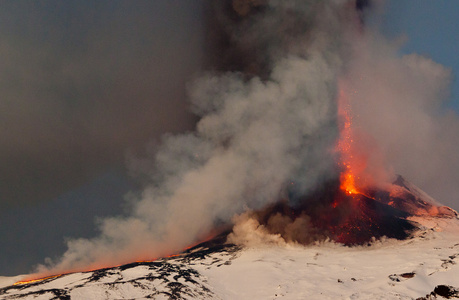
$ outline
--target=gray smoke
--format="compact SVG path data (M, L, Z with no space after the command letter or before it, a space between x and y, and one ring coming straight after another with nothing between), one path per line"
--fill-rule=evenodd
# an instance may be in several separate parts
M352 93L350 103L356 124L374 143L366 153L372 160L373 149L379 147L381 154L375 159L382 159L399 172L411 171L404 166L415 166L429 172L435 170L428 164L439 165L428 157L434 143L442 155L454 148L456 140L445 126L457 126L457 116L452 114L445 117L435 111L449 77L444 68L420 56L399 57L391 43L376 33L365 29L355 8L355 1L339 0L272 0L249 2L258 4L242 9L244 16L222 17L216 15L230 44L241 48L225 54L228 62L215 69L236 70L224 73L209 73L190 84L190 98L193 111L200 119L193 133L165 137L146 173L149 183L140 195L131 200L130 217L113 217L100 221L100 234L97 238L68 241L68 250L61 259L53 264L53 271L112 265L142 259L150 259L176 251L206 236L218 225L229 221L234 215L275 202L286 191L305 195L325 179L336 176L335 146L337 134L337 80L343 80ZM309 224L305 218L303 224L287 224L292 232Z
M370 159L378 160L393 172L400 174L420 187L436 200L455 209L459 209L459 191L457 185L459 181L459 158L457 151L459 144L459 118L456 112L445 110L444 104L448 99L450 91L449 86L452 79L451 70L433 61L429 58L416 54L400 56L397 52L399 47L396 43L389 42L373 31L368 31L364 40L355 44L355 54L345 78L352 94L350 98L354 120L354 127L366 133L365 138Z
M112 169L123 171L126 151L140 152L149 139L157 139L165 132L175 132L192 129L196 120L186 109L185 84L200 68L203 61L203 1L172 0L138 1L134 4L121 1L19 1L3 1L0 13L0 89L1 93L0 110L2 126L0 137L0 208L10 206L50 201L64 192L79 186Z
M140 259L149 259L178 250L209 234L210 230L222 222L228 222L233 215L249 208L255 209L278 200L280 194L289 184L295 192L304 193L335 172L333 147L337 133L335 94L336 80L342 64L342 48L347 47L341 37L347 29L341 25L356 12L347 8L347 1L269 1L263 13L257 13L244 21L249 35L262 37L263 41L273 41L277 46L266 50L263 55L270 60L268 79L237 73L209 74L198 79L190 85L190 98L193 110L200 118L195 132L183 135L165 137L154 158L154 170L149 172L150 183L137 198L132 200L132 209L129 217L110 218L100 221L100 236L93 239L77 239L68 242L69 249L55 266L53 271L114 264Z

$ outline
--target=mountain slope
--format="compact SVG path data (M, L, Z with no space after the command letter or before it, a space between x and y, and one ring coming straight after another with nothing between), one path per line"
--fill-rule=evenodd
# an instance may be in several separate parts
M236 223L232 233L227 232L176 255L152 261L138 262L110 268L53 276L47 278L10 285L20 277L0 278L0 299L328 299L424 299L459 298L459 221L457 212L447 207L440 206L418 188L400 177L389 189L372 191L368 197L360 195L356 204L345 214L331 214L335 208L322 208L316 216L320 220L331 217L335 223L339 216L345 221L334 227L350 234L357 243L338 243L327 238L303 245L288 239L280 233L269 232L269 222L257 223L253 218L251 225L240 232L238 228L246 223ZM295 209L313 211L307 206L291 209L283 204L266 209L264 215L282 213L286 216L299 215ZM405 230L397 224L410 224L410 230ZM226 241L238 242L238 237L242 241L241 246L231 244ZM370 238L376 234L379 239ZM400 230L405 233L398 236ZM386 234L394 238L386 238Z
M139 262L112 268L64 275L35 282L10 286L0 289L0 299L283 299L415 299L426 296L435 290L441 293L443 286L459 287L459 225L456 218L423 218L426 225L413 237L404 241L390 239L378 241L369 246L347 247L330 242L310 246L292 245L260 245L256 247L244 247L207 243L190 250L178 256L150 262ZM448 293L454 296L454 289L449 289Z

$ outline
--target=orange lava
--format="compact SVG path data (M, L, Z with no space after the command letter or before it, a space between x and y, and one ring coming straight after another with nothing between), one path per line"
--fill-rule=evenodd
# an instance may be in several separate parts
M58 274L60 275L55 275L39 278L35 279L31 279L27 280L19 281L13 284L14 285L19 285L28 284L36 282L38 282L53 278L59 277L66 274Z
M95 271L100 269L109 268L113 267L113 268L121 266L126 264L122 264L109 266L102 266L98 267L94 265L85 269L80 269L68 270L59 274L54 274L52 275L44 273L39 274L32 274L25 279L17 282L12 285L20 285L29 284L55 278L66 275L78 272L90 272ZM181 256L182 253L202 243L210 240L217 235L218 231L211 231L205 238L200 241L193 244L183 249L180 253L176 253L168 255L162 257L158 257L146 260L138 260L134 262L138 263L146 263L153 262L159 259L164 258L172 258Z
M359 173L362 169L362 160L359 156L355 154L354 136L355 134L352 125L352 118L348 96L345 86L343 82L339 82L338 85L339 89L338 106L338 115L341 121L339 128L340 132L340 137L337 144L337 150L339 154L339 163L342 168L340 179L340 188L349 195L357 194L361 193L357 183L359 179Z

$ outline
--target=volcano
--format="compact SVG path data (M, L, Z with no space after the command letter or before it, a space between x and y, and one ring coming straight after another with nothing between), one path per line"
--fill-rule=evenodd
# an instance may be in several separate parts
M263 210L253 212L252 217L271 234L280 234L286 241L307 244L320 240L329 239L347 245L361 245L383 237L392 238L400 240L408 239L423 226L416 221L421 217L427 217L457 219L457 212L448 207L440 205L419 188L407 181L401 176L397 176L397 180L383 188L375 188L367 189L361 193L348 193L341 188L339 180L330 181L315 192L303 197L288 199L267 207ZM305 230L301 226L306 226L309 228Z
M330 183L309 196L288 201L284 199L278 203L252 213L250 217L258 221L258 229L265 229L264 234L282 237L285 243L266 242L255 245L234 244L236 230L224 232L210 240L190 248L177 255L152 261L137 262L115 267L53 276L31 281L20 281L13 285L7 286L11 279L3 278L0 282L0 299L252 299L350 299L444 299L459 298L458 282L459 274L459 226L458 215L454 210L438 204L420 189L403 178L399 176L387 189L372 189L356 196L343 193L336 182ZM274 226L274 219L283 220L286 227L300 224L310 226L301 233ZM305 239L305 232L311 236Z
M432 62L416 57L404 61L387 53L386 41L377 42L365 28L364 9L371 1L283 1L225 0L212 2L210 32L220 37L209 46L215 55L210 73L192 83L190 102L197 119L196 131L166 138L153 159L153 169L146 171L146 188L132 199L128 216L108 218L99 222L100 235L91 239L70 240L67 252L44 274L26 276L10 286L12 279L1 279L0 298L5 299L380 299L423 299L459 297L459 241L459 220L456 211L437 203L423 191L400 176L391 179L395 157L385 157L385 150L398 146L391 152L424 153L427 148L405 151L404 147L423 146L420 142L430 132L422 132L417 143L411 143L411 129L400 133L400 139L387 141L382 137L395 135L398 123L393 121L403 117L403 123L429 119L430 114L406 119L406 112L416 112L415 106L399 106L381 111L380 104L403 102L412 98L426 101L421 94L435 98L441 87L438 65L431 76L423 75ZM213 238L176 254L180 250L217 228L226 228ZM63 274L52 274L66 270L88 270ZM436 83L425 91L421 87L426 82ZM372 122L380 115L384 116L384 122ZM88 271L94 265L106 267ZM404 83L419 82L411 87Z

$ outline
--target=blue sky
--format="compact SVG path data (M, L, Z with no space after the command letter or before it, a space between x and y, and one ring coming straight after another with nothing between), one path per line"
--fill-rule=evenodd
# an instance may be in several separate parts
M382 24L382 28L384 33L389 36L396 37L403 34L407 39L402 49L402 53L417 53L425 55L442 64L452 69L454 76L452 88L451 101L447 104L457 112L459 112L459 80L458 80L459 68L459 1L443 0L391 0L387 1L386 12Z

